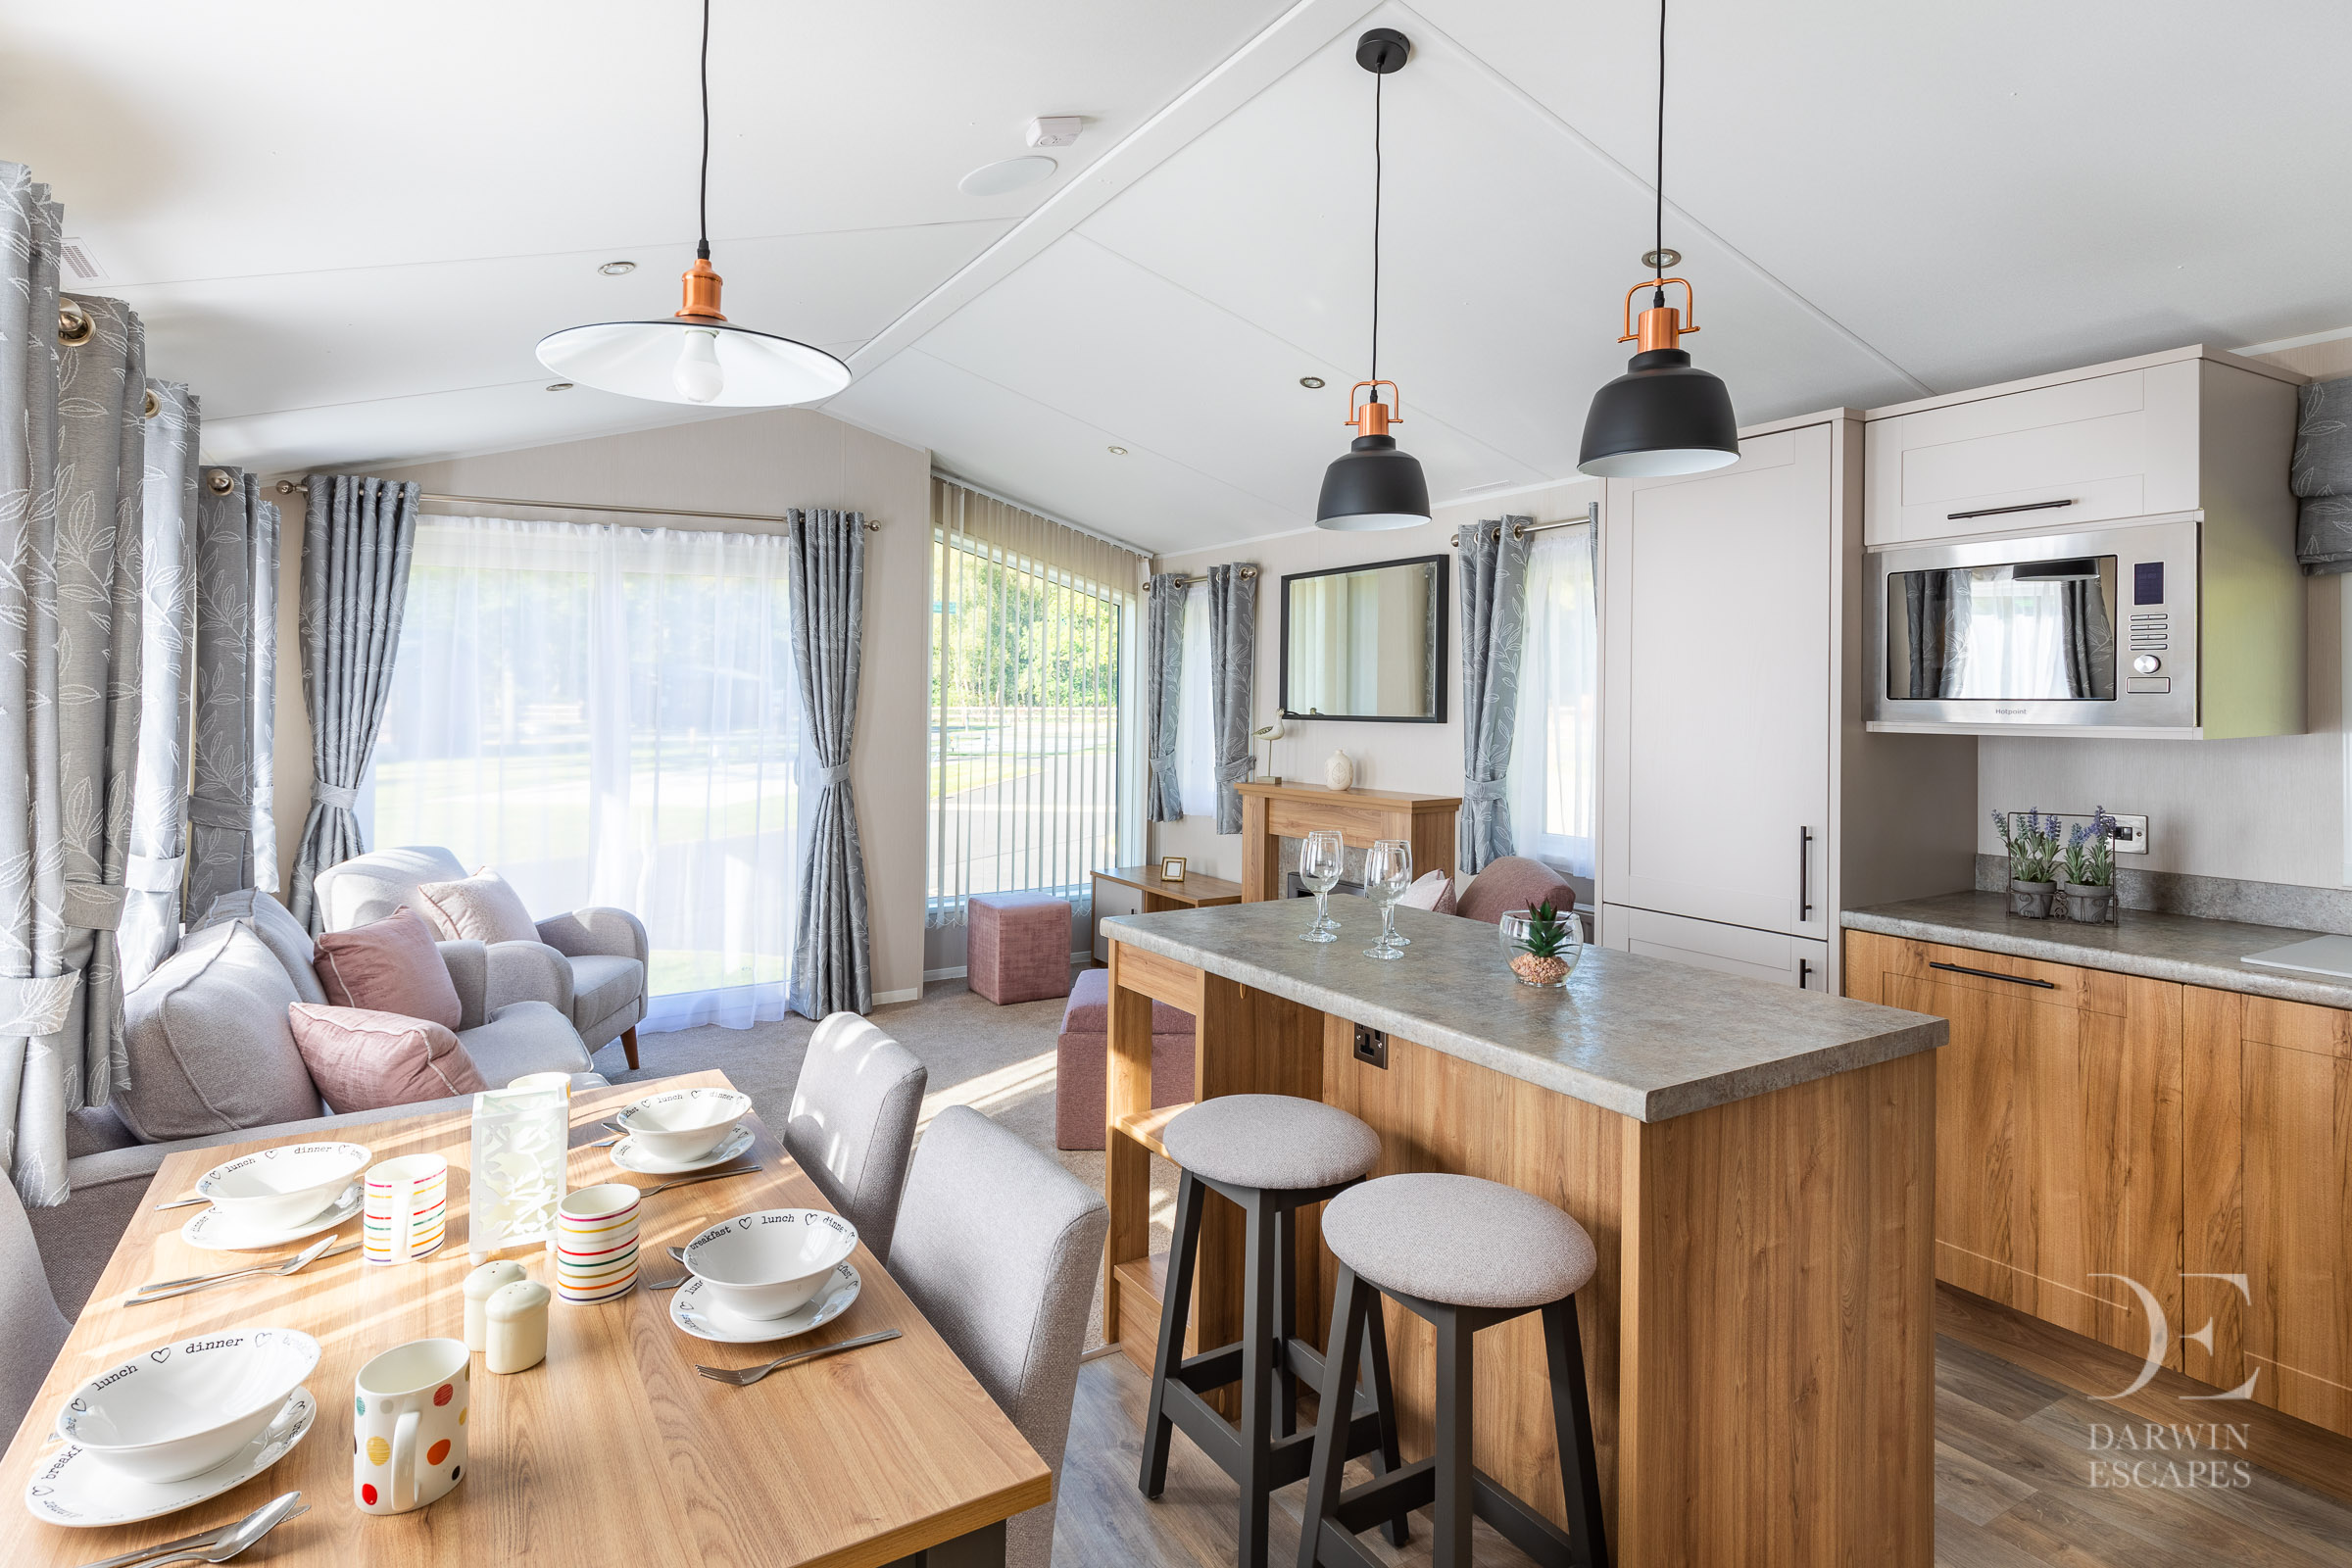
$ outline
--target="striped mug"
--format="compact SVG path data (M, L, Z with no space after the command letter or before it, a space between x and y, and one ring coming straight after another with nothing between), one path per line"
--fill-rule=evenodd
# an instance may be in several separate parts
M446 1235L448 1162L436 1154L415 1154L384 1161L369 1168L365 1180L364 1255L368 1263L389 1263L427 1256L441 1247Z

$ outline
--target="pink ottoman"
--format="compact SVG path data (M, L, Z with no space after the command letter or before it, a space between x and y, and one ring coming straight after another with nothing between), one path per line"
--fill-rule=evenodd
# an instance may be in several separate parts
M1056 1147L1065 1151L1102 1150L1105 1137L1109 970L1097 966L1081 972L1071 990L1057 1044L1056 1105ZM1195 1029L1193 1016L1165 1003L1152 1002L1152 1106L1189 1102L1194 1093Z
M1064 899L1049 894L979 894L968 898L968 981L971 991L1001 1005L1069 995L1072 956L1071 906Z

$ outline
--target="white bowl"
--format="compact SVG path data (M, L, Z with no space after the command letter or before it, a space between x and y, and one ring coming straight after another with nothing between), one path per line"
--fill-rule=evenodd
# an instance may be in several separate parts
M196 1194L211 1200L226 1219L243 1229L274 1230L306 1220L325 1211L374 1157L367 1146L340 1142L300 1144L263 1151L212 1168L196 1182Z
M856 1227L842 1217L822 1210L771 1209L734 1217L699 1234L683 1248L685 1269L707 1284L719 1304L740 1317L762 1321L784 1317L810 1300L825 1284L834 1268L849 1257L858 1242Z
M613 1119L640 1147L660 1158L674 1161L697 1160L717 1147L752 1108L751 1098L739 1092L712 1088L696 1088L652 1096L628 1105Z
M56 1417L57 1432L114 1469L138 1480L163 1483L191 1479L226 1461L267 1426L319 1361L319 1344L308 1334L282 1328L255 1328L206 1334L149 1350L87 1381L71 1396Z

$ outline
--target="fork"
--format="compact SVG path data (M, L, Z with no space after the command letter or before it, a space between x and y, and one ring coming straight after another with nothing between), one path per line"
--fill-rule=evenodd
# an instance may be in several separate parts
M698 1364L697 1371L705 1378L738 1387L748 1387L782 1367L899 1338L902 1331L889 1329L824 1347L791 1353L761 1365L740 1369L726 1369Z
M641 1198L649 1198L676 1188L700 1182L760 1172L764 1168L759 1164L705 1172L678 1178L653 1187L639 1189Z
M257 1276L288 1276L299 1272L312 1262L357 1250L362 1242L356 1240L338 1247L324 1247L318 1245L280 1263L227 1272L212 1276L192 1278L188 1284L169 1284L167 1288L146 1290L123 1298L122 1305L142 1304L171 1298L240 1279Z

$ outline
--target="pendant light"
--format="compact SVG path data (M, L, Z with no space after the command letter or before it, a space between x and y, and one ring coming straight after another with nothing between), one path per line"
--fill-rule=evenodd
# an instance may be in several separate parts
M850 368L839 358L808 344L730 323L720 310L721 277L711 269L707 216L710 117L708 70L710 1L704 0L701 66L702 146L697 258L682 277L683 301L672 318L588 323L548 334L537 346L539 362L564 379L628 396L658 401L715 407L780 407L816 402L841 391L851 380Z
M1375 183L1370 379L1356 383L1349 391L1350 413L1348 421L1360 431L1348 452L1330 464L1321 486L1316 526L1336 530L1382 530L1418 526L1431 520L1427 486L1419 461L1398 450L1389 427L1402 421L1400 394L1395 382L1377 377L1382 162L1381 157L1381 81L1402 68L1409 57L1409 40L1396 29L1382 27L1362 33L1355 50L1358 65L1375 75ZM1395 414L1378 393L1385 385L1397 400ZM1355 399L1358 391L1368 394L1360 406Z
M1679 347L1679 336L1696 332L1693 292L1688 280L1664 275L1682 257L1663 246L1663 152L1665 125L1666 7L1659 0L1658 115L1654 248L1642 259L1654 277L1627 292L1623 341L1639 344L1626 372L1599 389L1591 404L1581 442L1579 472L1603 477L1646 477L1694 473L1728 466L1739 458L1737 427L1728 389L1718 377L1692 367L1689 353ZM1645 287L1651 290L1650 306L1634 325L1632 299ZM1686 292L1681 313L1666 304L1666 287L1679 282Z

